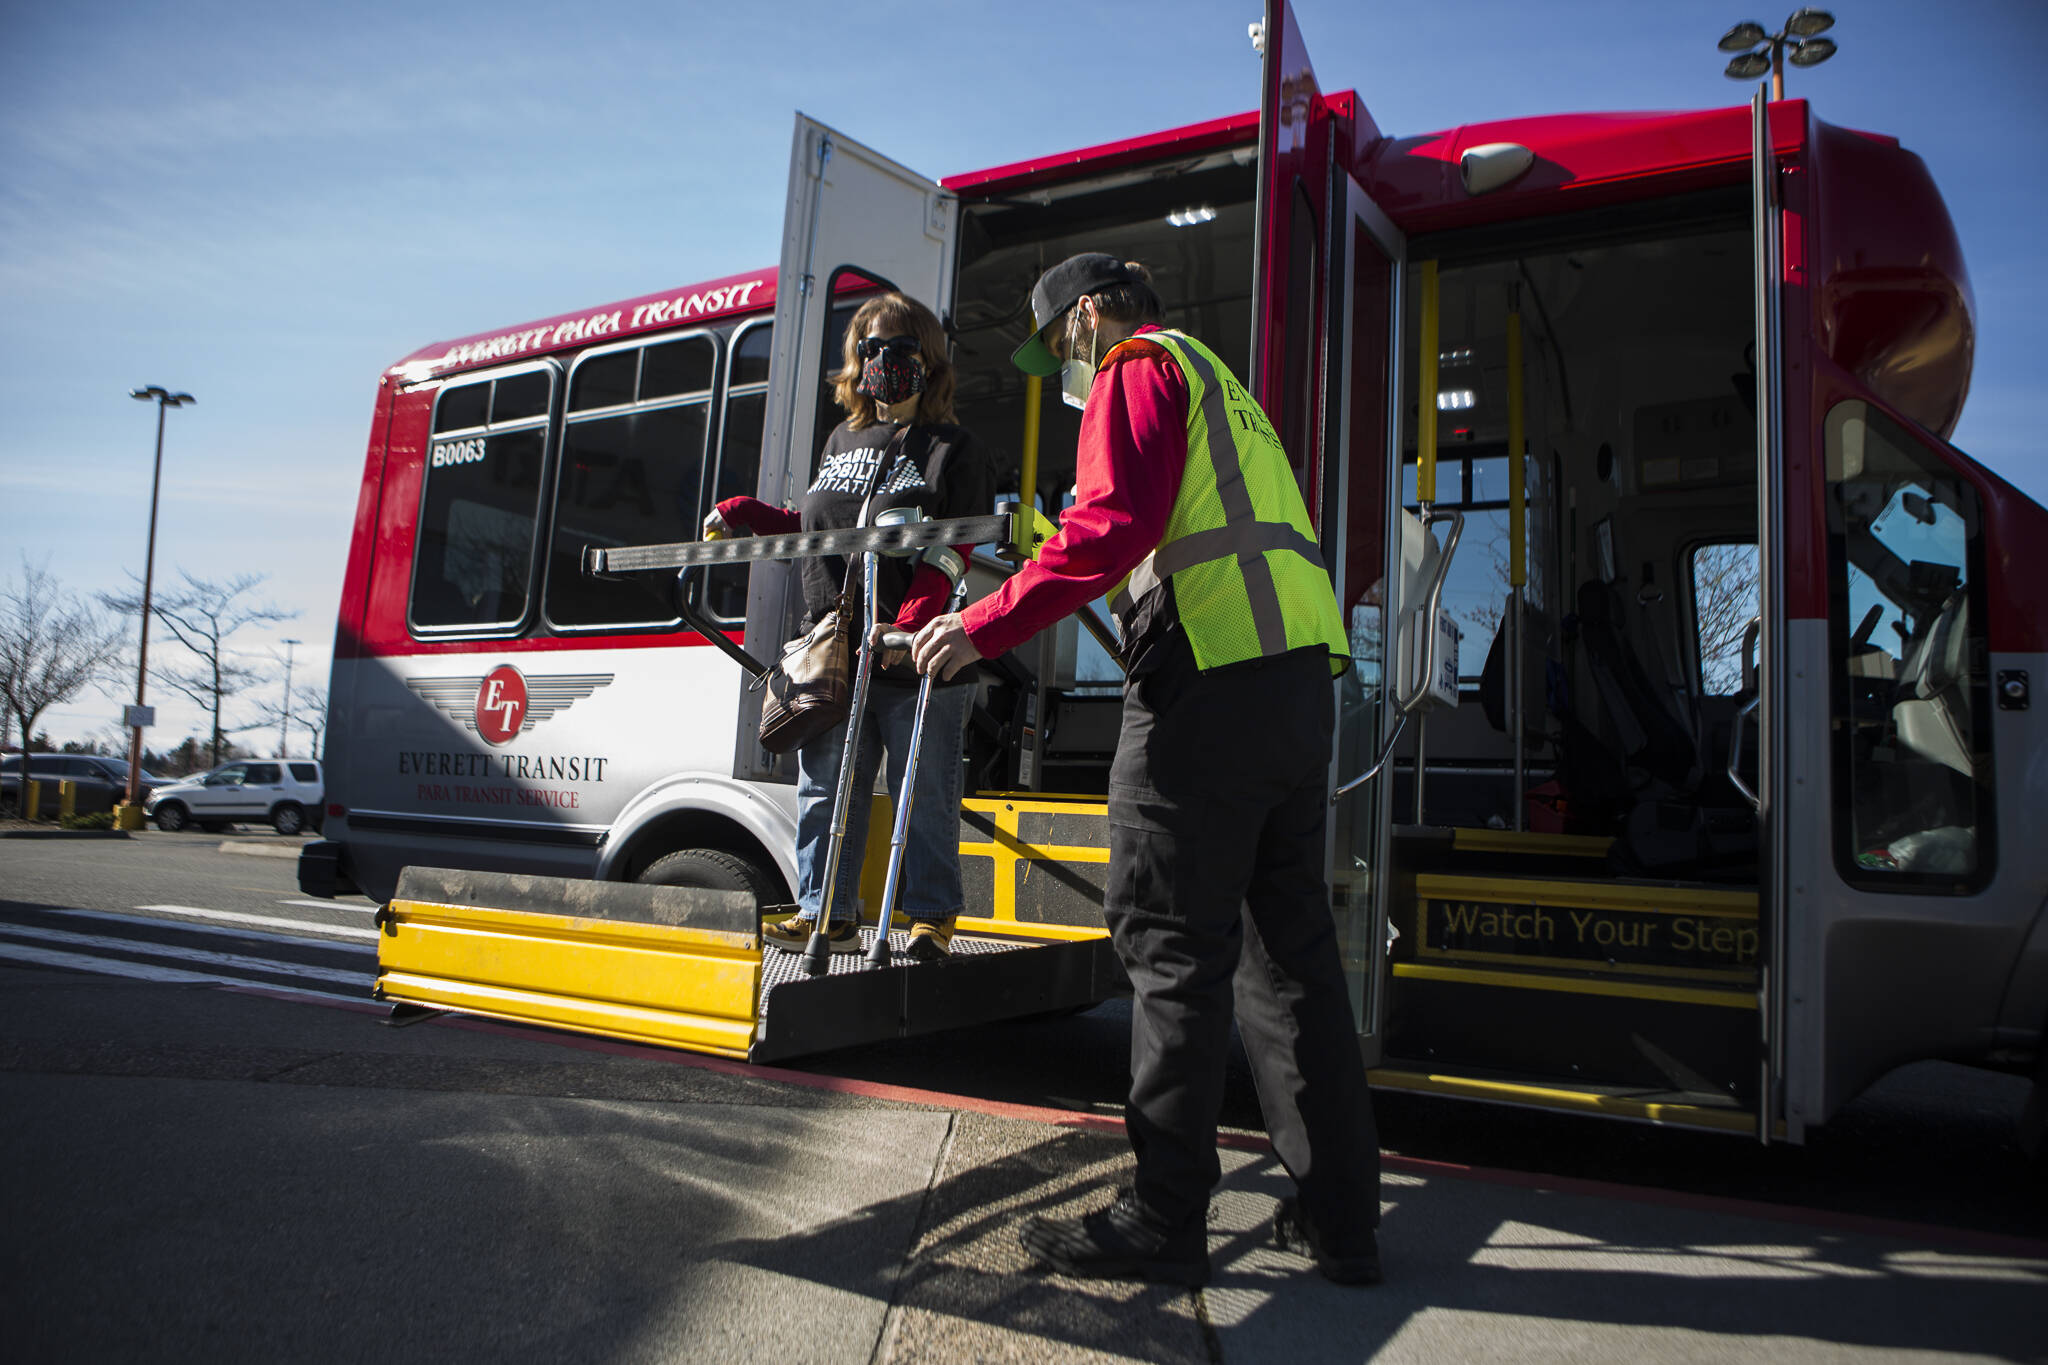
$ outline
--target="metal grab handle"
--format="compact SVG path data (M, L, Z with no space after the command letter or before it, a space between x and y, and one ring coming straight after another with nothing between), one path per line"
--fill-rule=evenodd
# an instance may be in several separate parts
M1760 795L1743 780L1739 772L1743 733L1747 726L1749 716L1759 708L1761 695L1753 698L1737 712L1731 727L1730 751L1726 767L1726 774L1731 783L1750 803L1759 814L1761 806Z
M698 611L689 599L688 584L689 576L703 566L691 565L677 571L675 586L675 611L687 627L718 648L741 666L755 684L764 681L773 670L732 639L715 623Z
M1454 510L1447 514L1451 520L1451 528L1425 594L1421 623L1426 642L1419 646L1423 667L1418 671L1419 683L1415 694L1403 696L1398 679L1395 694L1396 709L1404 718L1419 709L1430 693L1430 682L1435 676L1438 664L1438 635L1436 621L1449 569L1462 534L1464 513ZM1422 522L1426 534L1430 520ZM1398 642L1398 618L1395 637Z
M1393 729L1374 763L1362 774L1338 787L1330 796L1330 805L1334 806L1350 793L1377 775L1392 756L1395 747L1404 731L1408 716L1407 712L1397 712Z
M1754 692L1757 687L1757 669L1752 660L1752 652L1760 635L1762 620L1761 613L1751 617L1745 628L1740 647L1741 686L1744 692Z

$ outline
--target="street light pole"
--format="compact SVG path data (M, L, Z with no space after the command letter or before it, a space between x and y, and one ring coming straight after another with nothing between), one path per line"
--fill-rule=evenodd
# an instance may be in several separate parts
M161 474L161 464L166 409L196 402L191 395L184 393L173 394L158 385L131 390L131 397L140 401L155 401L159 408L154 458L139 642L139 654L136 699L129 717L132 732L129 759L128 788L122 810L117 813L117 823L123 830L141 827L141 807L138 799L143 742L149 624L152 608L153 564Z
M292 648L302 641L287 638L282 641L287 650L283 703L280 718L280 742L279 757L288 759L288 732L289 714L292 703L291 681L292 669Z

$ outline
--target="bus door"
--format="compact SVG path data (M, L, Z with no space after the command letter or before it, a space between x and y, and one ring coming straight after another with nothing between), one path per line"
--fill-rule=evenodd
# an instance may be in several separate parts
M1254 387L1292 459L1350 630L1355 665L1338 683L1338 729L1330 758L1334 798L1328 835L1333 909L1363 1052L1369 1065L1379 1061L1388 904L1374 869L1384 865L1388 804L1382 777L1359 781L1379 754L1386 710L1381 684L1381 585L1387 568L1384 511L1398 464L1397 337L1404 242L1399 231L1349 174L1352 147L1364 147L1377 133L1362 106L1337 106L1323 97L1298 26L1285 0L1269 0L1263 32L1259 205L1253 309Z
M916 173L798 112L796 118L779 265L766 425L757 497L776 506L799 499L808 486L820 435L830 427L826 382L837 366L845 317L834 301L851 285L884 283L926 303L943 319L950 313L956 250L957 197ZM762 560L751 567L745 642L757 658L774 658L791 631L798 581L792 566ZM735 741L735 776L760 780L777 777L780 764L757 745L760 691L744 690Z
M1753 209L1759 613L1757 688L1744 713L1754 717L1756 732L1756 783L1750 797L1757 807L1759 844L1758 929L1759 1084L1756 1101L1756 1134L1767 1145L1780 1129L1783 1101L1779 1085L1785 1066L1784 1022L1787 865L1785 736L1786 698L1785 485L1782 432L1784 347L1780 311L1782 229L1778 174L1765 91L1758 89L1752 105L1752 183ZM1738 724L1730 772L1739 772L1741 748Z

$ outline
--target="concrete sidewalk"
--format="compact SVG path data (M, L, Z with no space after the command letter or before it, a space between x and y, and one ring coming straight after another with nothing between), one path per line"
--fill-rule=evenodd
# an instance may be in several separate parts
M1092 1208L1128 1163L1122 1135L1103 1122L770 1072L456 1020L390 1030L373 1014L219 991L25 969L0 971L0 1174L9 1231L0 1248L10 1358L264 1360L1145 1361L1510 1360L2043 1358L2048 1349L2048 1245L1404 1161L1390 1163L1383 1239L1389 1282L1373 1290L1338 1289L1264 1240L1285 1176L1254 1137L1235 1138L1211 1221L1217 1280L1203 1292L1072 1281L1031 1271L1014 1235L1021 1215Z

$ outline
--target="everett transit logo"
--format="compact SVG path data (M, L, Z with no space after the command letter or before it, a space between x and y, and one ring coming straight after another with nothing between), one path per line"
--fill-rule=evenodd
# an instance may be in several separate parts
M511 664L501 664L482 676L405 679L407 687L493 746L503 745L612 682L613 674L537 675L529 679Z

